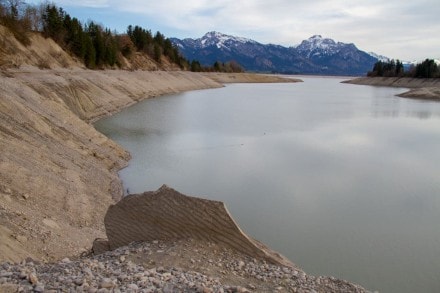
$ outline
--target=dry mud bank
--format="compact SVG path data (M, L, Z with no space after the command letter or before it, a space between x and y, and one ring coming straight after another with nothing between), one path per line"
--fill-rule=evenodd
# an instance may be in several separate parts
M0 260L17 261L29 256L45 260L57 259L67 255L73 255L89 248L94 238L104 236L103 219L109 205L120 198L122 193L117 171L126 165L130 157L129 153L94 129L88 122L120 110L142 99L169 93L222 86L212 80L199 75L186 72L148 72L69 70L64 69L44 71L32 68L17 70L8 70L0 73L0 242Z
M440 100L440 79L438 78L427 79L415 78L384 77L362 77L351 80L345 81L343 83L357 84L361 85L384 86L399 87L406 88L410 88L410 90L397 96L403 97L421 99Z

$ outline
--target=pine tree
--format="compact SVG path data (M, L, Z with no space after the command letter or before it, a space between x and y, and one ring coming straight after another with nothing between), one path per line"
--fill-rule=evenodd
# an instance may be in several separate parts
M162 49L160 45L156 43L154 45L154 60L155 60L160 63L161 63Z
M84 62L87 67L91 69L94 69L96 65L96 54L92 39L90 35L89 34L85 34L84 37L84 45L85 49Z

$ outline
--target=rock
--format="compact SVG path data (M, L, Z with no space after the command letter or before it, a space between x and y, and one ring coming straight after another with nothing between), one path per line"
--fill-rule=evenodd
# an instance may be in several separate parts
M28 275L27 272L23 271L21 271L19 275L19 278L22 279L26 279Z
M256 288L257 287L252 284L248 284L247 287L252 290L255 290Z
M166 272L168 273L164 273L163 272L162 277L164 280L165 281L167 281L171 279L172 277L171 273Z
M174 286L171 284L166 284L163 288L163 290L162 288L163 293L172 293L176 292Z
M239 261L238 265L238 269L241 270L242 270L245 265L246 264L242 261Z
M33 285L36 285L38 283L38 279L36 275L34 273L30 273L28 276L28 277L29 282Z
M44 285L37 285L36 287L35 285L34 292L44 292Z
M66 264L71 262L69 258L65 258L61 260L61 262Z
M113 288L115 285L112 279L108 278L103 278L100 283L99 286L100 290L102 288L109 289Z
M131 290L137 290L140 288L135 284L130 284L126 286L128 287L127 288Z

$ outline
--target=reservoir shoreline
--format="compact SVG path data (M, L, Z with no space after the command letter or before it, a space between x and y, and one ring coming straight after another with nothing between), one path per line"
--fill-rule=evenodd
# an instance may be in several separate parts
M122 184L117 172L129 164L130 154L120 146L97 131L91 124L103 117L111 115L142 100L153 97L187 91L222 87L221 82L296 82L300 80L267 75L237 74L215 74L215 78L210 78L210 74L204 74L176 71L127 71L117 70L95 71L80 69L65 69L39 70L33 66L0 71L0 84L2 89L0 105L0 145L1 149L0 198L0 261L21 262L21 266L2 265L2 276L6 276L0 285L0 290L12 291L24 288L45 288L38 280L40 276L30 273L20 282L28 282L27 287L17 284L14 271L39 271L44 277L45 263L54 262L50 272L67 264L77 264L81 262L71 262L67 257L78 259L80 255L89 254L93 239L105 237L104 217L109 207L123 197ZM365 292L362 288L339 279L307 276L303 271L294 271L290 277L297 280L290 285L296 288L327 288L333 291ZM244 285L255 289L253 277L249 275ZM198 243L201 251L208 250L211 244ZM82 265L94 270L87 260L82 259ZM106 254L106 262L113 261L114 256ZM75 281L76 287L84 287L84 280L80 283ZM243 267L245 262L237 260L239 267ZM277 284L274 276L273 290ZM122 257L117 258L123 263Z
M29 66L0 71L1 99L0 116L1 120L0 137L1 155L0 206L4 220L0 222L1 244L0 261L19 261L29 256L43 260L55 260L65 256L66 246L70 254L76 255L89 248L94 238L104 236L103 219L108 206L123 197L122 185L117 172L128 164L131 154L93 128L91 123L121 110L147 98L187 91L222 87L222 84L209 78L209 74L175 71L134 71L114 70L94 71L77 68L44 70ZM47 244L29 240L45 238ZM234 74L238 83L241 75ZM244 75L248 81L251 75ZM261 75L255 75L261 81Z
M356 84L360 85L381 86L394 87L409 88L410 90L406 92L402 93L396 96L415 99L434 100L440 100L440 78L418 78L396 77L360 77L346 81L342 83Z

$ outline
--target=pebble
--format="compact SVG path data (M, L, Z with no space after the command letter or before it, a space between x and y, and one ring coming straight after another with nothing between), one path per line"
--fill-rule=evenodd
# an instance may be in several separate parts
M33 273L30 273L28 276L29 282L33 285L37 284L38 280L37 276Z
M69 258L65 258L60 261L63 263L70 263L71 262Z
M128 289L133 290L137 290L140 288L135 284L129 284L127 287Z
M114 285L113 281L109 278L105 278L101 280L99 287L102 288L113 288L114 286Z
M367 292L362 288L334 278L322 277L314 278L297 269L282 267L268 264L263 261L244 257L237 259L236 255L226 250L220 257L212 258L207 255L192 255L188 262L192 266L199 264L198 268L191 270L174 267L157 266L148 269L127 259L127 255L154 250L160 250L172 252L173 243L168 243L169 247L158 241L147 243L139 243L102 254L76 260L64 259L57 263L47 264L30 261L24 261L19 264L13 264L6 263L0 264L0 293L3 285L11 285L18 286L16 292L87 292L91 293L124 292L162 292L166 293L181 292L217 293L236 292L360 292ZM214 275L206 275L210 273L201 268L207 264L215 262L225 269ZM224 280L228 280L235 275L238 280L245 280L246 287L239 286L232 284L222 283L222 276L226 276ZM191 249L199 251L203 254L203 249Z

